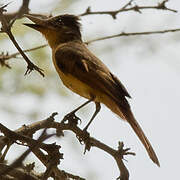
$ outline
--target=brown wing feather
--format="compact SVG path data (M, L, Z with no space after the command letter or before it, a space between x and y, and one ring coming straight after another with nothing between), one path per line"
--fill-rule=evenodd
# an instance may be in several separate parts
M79 44L75 46L70 44L67 45L69 46L64 46L58 49L57 50L55 54L56 63L59 68L60 68L62 72L66 74L69 73L75 77L79 80L85 83L91 87L93 87L101 92L103 92L120 104L126 108L129 108L129 105L125 97L130 97L129 93L127 91L123 85L121 83L108 69L104 64L87 49L86 46Z

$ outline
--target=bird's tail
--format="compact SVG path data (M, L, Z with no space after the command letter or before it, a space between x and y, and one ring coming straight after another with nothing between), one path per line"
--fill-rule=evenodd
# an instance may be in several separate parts
M106 99L106 101L104 97L104 101L105 100L103 103L108 107L115 113L120 117L128 122L135 132L146 149L147 152L152 161L159 166L160 166L160 164L157 157L155 152L154 151L152 146L147 138L144 133L140 126L134 117L132 113L128 104L127 102L127 106L125 108L121 105L123 104L118 104L120 103L109 98Z
M134 117L131 111L129 109L130 113L129 111L127 116L126 114L125 117L128 122L135 132L136 134L139 138L142 143L146 149L147 152L150 158L153 162L159 166L160 166L160 164L156 154L155 151L154 151L152 146L147 138L144 133L142 129Z

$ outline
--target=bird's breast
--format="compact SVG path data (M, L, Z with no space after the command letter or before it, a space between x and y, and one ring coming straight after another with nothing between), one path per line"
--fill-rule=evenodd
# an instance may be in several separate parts
M93 89L86 84L82 82L73 76L69 73L63 73L60 68L59 68L54 60L53 61L53 62L57 72L58 72L59 76L62 81L64 85L72 91L88 99L91 99L93 95L92 93L94 92Z

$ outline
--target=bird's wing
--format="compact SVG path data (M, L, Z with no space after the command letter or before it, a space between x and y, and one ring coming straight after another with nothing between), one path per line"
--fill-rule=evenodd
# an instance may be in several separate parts
M70 74L82 82L100 91L106 94L110 97L117 101L118 103L122 102L122 106L125 106L129 108L129 106L125 98L125 96L127 97L131 97L130 96L125 88L117 78L111 73L110 72L106 66L85 47L80 45L76 47L72 46L64 46L57 49L55 53L55 58L56 64L61 71L65 74Z

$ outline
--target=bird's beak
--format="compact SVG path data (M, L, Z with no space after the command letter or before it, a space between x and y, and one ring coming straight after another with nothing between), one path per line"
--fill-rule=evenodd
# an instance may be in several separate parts
M23 15L26 17L31 20L34 24L25 23L23 24L34 29L38 31L41 31L44 27L45 29L47 22L46 24L47 20L33 15L25 14L27 15Z

